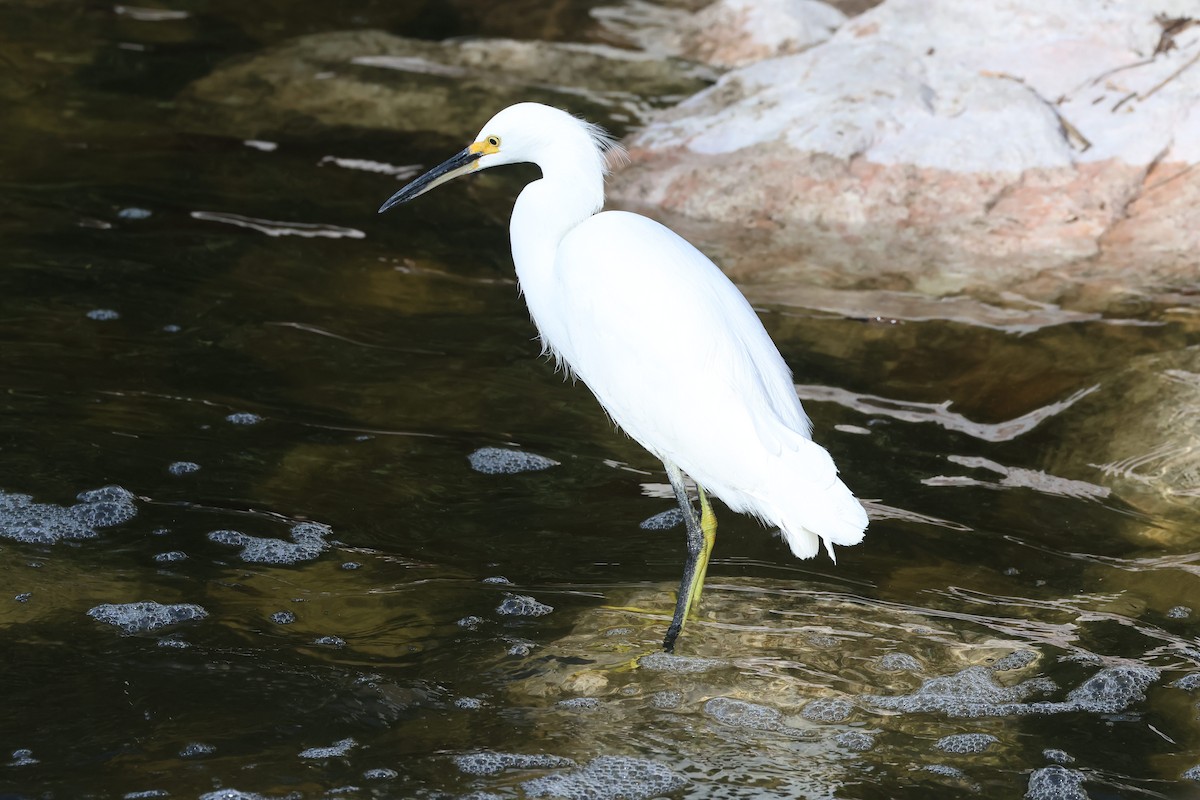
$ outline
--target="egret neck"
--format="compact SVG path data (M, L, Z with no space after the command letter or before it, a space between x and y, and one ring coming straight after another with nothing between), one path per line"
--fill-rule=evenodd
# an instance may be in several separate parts
M539 152L536 162L544 177L527 185L516 201L511 220L511 247L518 281L532 318L539 332L544 351L553 353L561 366L570 344L566 330L558 324L561 314L555 314L553 304L557 248L563 237L578 225L598 212L604 204L604 156L585 132L578 128L578 141L555 139Z

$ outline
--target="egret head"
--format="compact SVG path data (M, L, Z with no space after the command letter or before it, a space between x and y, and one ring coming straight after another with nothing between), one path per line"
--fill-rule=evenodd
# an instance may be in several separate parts
M535 163L541 167L544 175L558 165L591 171L600 176L607 172L606 151L619 148L603 129L553 107L527 102L508 107L498 113L483 126L473 143L446 161L417 178L398 191L379 209L380 213L412 199L458 176L500 165L520 163Z

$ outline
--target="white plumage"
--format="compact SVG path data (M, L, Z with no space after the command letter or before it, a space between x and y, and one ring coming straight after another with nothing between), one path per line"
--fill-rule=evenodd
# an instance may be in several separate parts
M796 395L790 371L752 308L735 286L708 258L671 230L647 218L622 211L603 212L606 139L600 130L559 110L525 102L503 110L485 125L474 145L400 191L381 210L414 197L456 175L507 163L532 162L540 166L543 177L525 187L515 204L511 224L512 251L520 286L544 347L588 386L617 425L666 464L670 475L675 466L732 508L779 527L796 557L813 557L822 541L832 557L834 546L860 543L868 520L862 507L839 478L829 453L810 439L811 425Z

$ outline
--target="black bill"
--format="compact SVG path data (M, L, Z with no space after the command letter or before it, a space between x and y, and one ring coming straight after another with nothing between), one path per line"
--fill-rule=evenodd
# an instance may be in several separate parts
M482 157L483 152L473 152L471 148L467 148L412 181L398 191L378 209L380 214L399 204L413 199L437 186L473 169L477 160Z

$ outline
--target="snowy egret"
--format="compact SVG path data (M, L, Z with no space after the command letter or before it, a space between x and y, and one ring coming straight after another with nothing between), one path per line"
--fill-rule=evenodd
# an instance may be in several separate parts
M544 350L588 386L615 423L663 463L686 524L687 560L672 620L662 646L670 653L684 624L697 608L717 527L709 493L733 509L780 528L793 553L802 559L817 555L822 540L832 559L834 546L860 543L868 521L864 509L839 478L829 453L811 440L811 424L796 395L790 370L747 300L714 263L673 231L645 217L623 211L603 211L606 152L615 145L602 130L563 111L535 103L519 103L497 113L468 147L399 190L379 209L381 213L461 175L505 164L534 163L543 177L527 185L516 200L509 232L518 281ZM696 484L701 512L698 520L685 483L685 473Z

